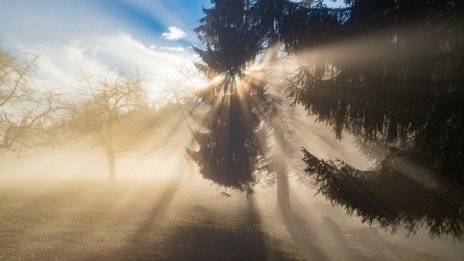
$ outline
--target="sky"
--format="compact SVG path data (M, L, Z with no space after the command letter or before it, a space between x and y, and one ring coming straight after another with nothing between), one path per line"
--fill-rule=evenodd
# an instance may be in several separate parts
M78 88L83 85L83 76L97 77L110 71L133 75L138 69L142 79L155 89L174 80L179 77L179 70L192 65L192 61L198 60L191 50L192 45L201 45L192 29L199 24L198 20L203 16L202 6L209 6L209 0L53 0L0 0L0 47L16 56L27 60L31 53L41 55L35 67L34 76L40 86L61 89Z
M127 75L133 75L138 70L143 81L153 90L158 90L182 77L181 71L188 70L198 58L192 51L191 46L202 46L192 29L199 25L199 19L203 16L202 7L210 7L210 0L0 0L0 47L16 56L26 60L33 54L40 54L40 58L36 64L34 74L37 84L45 88L62 89L79 88L83 86L83 77L97 77L109 72L120 72ZM328 1L329 6L334 4Z

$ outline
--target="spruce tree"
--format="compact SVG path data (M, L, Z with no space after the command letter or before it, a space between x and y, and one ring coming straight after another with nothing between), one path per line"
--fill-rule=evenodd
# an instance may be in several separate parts
M260 118L258 114L256 100L264 94L260 86L245 80L245 70L251 65L261 46L259 34L253 28L253 21L250 10L250 1L217 0L212 2L214 6L209 9L204 9L205 17L201 19L201 25L195 29L200 39L206 44L206 49L194 48L204 63L195 65L213 82L205 89L196 93L202 105L208 111L204 113L196 112L194 116L198 127L193 131L193 136L198 145L198 149L189 149L188 151L193 160L199 165L201 174L206 178L211 180L224 187L251 192L253 184L257 182L255 173L263 156L258 137Z

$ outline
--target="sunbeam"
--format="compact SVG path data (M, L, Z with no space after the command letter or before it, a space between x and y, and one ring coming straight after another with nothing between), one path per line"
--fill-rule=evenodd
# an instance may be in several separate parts
M464 51L464 2L455 0L345 0L297 0L125 1L54 1L45 5L26 0L19 0L0 7L0 209L0 260L464 260L464 106Z

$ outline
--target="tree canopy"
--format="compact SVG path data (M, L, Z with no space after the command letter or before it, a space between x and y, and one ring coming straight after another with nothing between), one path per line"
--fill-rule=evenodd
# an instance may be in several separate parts
M464 62L464 3L456 0L435 1L421 0L400 1L394 0L346 0L344 8L329 8L321 1L304 1L268 0L238 1L216 0L211 8L204 10L205 16L196 30L206 49L194 48L205 63L196 65L214 84L198 94L209 109L203 116L203 131L195 131L194 135L201 149L192 154L205 176L220 184L251 184L256 181L253 166L266 156L266 151L260 150L258 134L265 121L261 114L257 114L259 104L272 112L275 97L270 96L266 79L238 92L238 79L246 82L248 69L276 43L283 43L282 56L291 57L297 62L297 70L294 76L279 87L286 90L291 99L305 107L309 114L316 115L318 120L333 126L335 136L340 139L345 131L353 135L364 153L376 146L387 151L387 158L378 158L379 166L375 170L364 172L345 164L332 164L317 158L306 148L304 160L307 165L307 173L322 185L321 190L328 197L359 213L369 213L365 219L372 221L413 224L406 221L415 213L423 213L411 222L424 218L431 223L431 233L439 234L446 230L458 237L462 237L462 220L458 220L460 204L450 212L424 209L411 209L407 206L393 207L400 211L386 214L363 209L362 195L351 188L354 183L377 187L401 186L402 175L408 174L426 177L428 173L444 184L456 183L463 185L464 111L464 78L462 74ZM429 199L438 205L452 197L462 199L459 189L446 192L446 197ZM437 191L417 186L418 195L428 199ZM413 170L398 170L398 162L421 167ZM214 173L222 173L222 178L214 177ZM410 186L403 182L404 191ZM443 220L455 220L448 224ZM235 188L244 186L231 185Z

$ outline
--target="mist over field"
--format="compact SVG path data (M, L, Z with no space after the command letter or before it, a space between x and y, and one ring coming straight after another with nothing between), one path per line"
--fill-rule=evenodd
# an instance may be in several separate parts
M275 0L237 1L222 0L208 1L60 1L0 1L0 260L462 260L464 256L464 111L462 105L464 101L464 5L459 1L391 0L301 1Z

